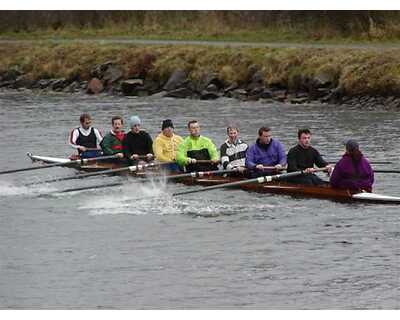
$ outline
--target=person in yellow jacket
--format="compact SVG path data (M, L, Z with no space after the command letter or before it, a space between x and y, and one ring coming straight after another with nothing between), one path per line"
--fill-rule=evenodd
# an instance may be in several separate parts
M161 132L154 141L153 146L153 152L154 150L156 160L163 162L176 162L176 154L178 147L183 141L182 137L174 133L174 126L172 120L167 119L162 122ZM167 163L167 169L171 171L180 171L179 166L175 163Z
M187 172L202 171L217 170L218 168L219 158L217 150L212 140L204 136L200 136L200 128L199 123L195 120L193 120L188 122L188 127L190 134L178 147L177 156L177 162L181 167L185 167ZM210 162L206 163L197 162L200 160L210 160Z

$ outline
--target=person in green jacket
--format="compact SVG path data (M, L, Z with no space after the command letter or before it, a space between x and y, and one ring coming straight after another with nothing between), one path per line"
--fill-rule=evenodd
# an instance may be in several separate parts
M116 155L120 159L124 158L122 142L125 136L123 129L123 120L120 116L116 116L112 118L112 129L103 139L100 145L102 149L104 155Z
M217 165L219 161L218 153L216 147L211 139L200 135L200 126L197 120L193 120L188 122L188 129L190 133L190 136L186 137L183 142L179 144L176 156L177 163L182 167L186 167L186 172L203 171L216 170L218 169ZM210 160L210 163L199 163L198 160Z

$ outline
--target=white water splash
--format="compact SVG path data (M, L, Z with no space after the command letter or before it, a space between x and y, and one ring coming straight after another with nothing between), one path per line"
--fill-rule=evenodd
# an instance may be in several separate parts
M0 197L18 196L27 195L32 195L54 191L54 189L46 185L36 186L27 186L15 185L14 183L7 181L0 181Z

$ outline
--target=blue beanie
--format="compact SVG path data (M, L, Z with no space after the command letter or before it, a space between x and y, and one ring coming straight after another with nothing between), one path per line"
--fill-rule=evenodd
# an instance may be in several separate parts
M141 125L141 121L139 117L137 116L132 116L131 118L130 116L129 123L129 124L131 128L136 125Z

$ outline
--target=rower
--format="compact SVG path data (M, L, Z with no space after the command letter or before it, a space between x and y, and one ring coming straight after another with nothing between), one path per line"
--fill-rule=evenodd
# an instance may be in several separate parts
M153 144L153 148L155 155L156 160L163 162L175 162L173 163L169 163L166 168L170 171L180 172L180 167L176 163L176 155L177 149L179 144L183 142L183 138L174 133L174 127L173 123L171 119L167 119L162 122L161 133L157 136Z
M305 185L317 185L315 186L327 185L327 182L318 177L315 173L314 165L320 168L326 168L329 174L332 170L332 167L326 162L315 148L311 146L311 132L308 128L298 130L298 144L289 150L287 157L287 164L288 162L287 173L291 172L303 170L306 174L288 179L289 182Z
M246 152L249 146L244 141L239 138L239 130L237 126L228 126L227 131L228 139L221 145L220 149L220 153L221 163L224 169L232 169L237 168L240 173L242 173L246 170L245 166Z
M250 176L255 177L276 174L286 166L286 156L283 144L278 140L272 137L271 129L267 127L261 127L258 131L258 137L255 144L249 147L246 153L246 167L251 171Z
M372 187L374 180L374 174L370 164L359 149L359 144L354 140L348 140L345 144L345 153L335 166L330 178L330 183L333 188L346 189L357 192L362 191L372 192Z
M219 162L217 150L212 140L204 136L200 135L200 126L197 120L188 121L188 128L190 135L184 139L184 141L178 146L177 155L177 163L182 167L186 167L186 171L190 172L197 171L203 171L216 170L218 169L217 165ZM201 163L196 160L203 160Z
M70 134L69 143L71 147L77 150L80 158L93 158L97 157L101 155L101 149L97 146L99 146L103 138L99 130L91 126L92 122L92 119L90 115L84 112L80 117L80 126L72 130Z
M122 117L118 116L114 116L112 119L112 128L108 134L103 138L101 145L104 155L115 155L120 159L124 158L122 142L125 136L123 129L123 121Z
M141 119L137 116L132 116L129 121L130 126L131 130L127 133L123 141L123 146L125 158L128 159L131 164L137 164L144 161L148 162L154 159L153 152L153 143L152 139L149 134L145 131L141 129Z

